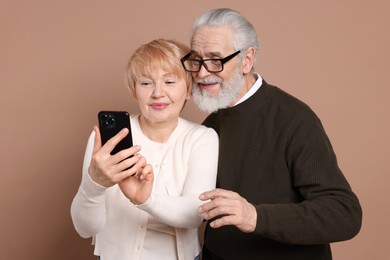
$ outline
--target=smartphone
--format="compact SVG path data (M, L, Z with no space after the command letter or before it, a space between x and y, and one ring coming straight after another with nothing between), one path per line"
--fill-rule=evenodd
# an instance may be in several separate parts
M124 128L128 128L129 132L127 136L118 143L116 147L112 150L111 155L115 154L121 150L129 148L133 146L129 114L125 111L100 111L98 114L98 119L100 132L101 136L102 144L103 145L111 138Z

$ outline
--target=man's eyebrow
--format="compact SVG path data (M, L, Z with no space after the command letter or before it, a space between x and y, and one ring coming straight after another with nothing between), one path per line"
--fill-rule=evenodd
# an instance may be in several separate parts
M217 52L207 52L206 55L208 57L220 57L222 56L221 52L215 51ZM200 56L198 52L193 50L190 51L191 56L195 55L196 57L196 55Z

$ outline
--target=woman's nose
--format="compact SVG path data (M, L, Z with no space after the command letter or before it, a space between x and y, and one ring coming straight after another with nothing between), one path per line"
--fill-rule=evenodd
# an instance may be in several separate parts
M163 88L162 84L158 83L156 84L155 85L153 92L153 97L156 98L164 96L164 86Z

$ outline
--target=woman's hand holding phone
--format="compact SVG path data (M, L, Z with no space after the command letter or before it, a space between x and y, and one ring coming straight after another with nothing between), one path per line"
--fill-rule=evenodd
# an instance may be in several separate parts
M136 174L141 171L146 165L146 159L137 153L141 150L139 146L135 146L122 150L115 154L111 154L112 150L116 147L119 142L129 134L129 129L125 128L118 132L115 136L110 139L102 146L101 138L99 128L95 126L94 128L95 134L95 139L91 163L89 167L89 174L93 181L104 187L110 187L133 175L136 176L141 176Z
M93 181L105 187L110 187L118 183L124 195L132 202L137 205L146 202L150 195L153 184L153 171L152 166L147 164L145 158L139 154L140 146L133 146L129 114L125 111L100 111L98 114L99 127L94 126L95 137L93 153L91 163L89 169L89 173Z

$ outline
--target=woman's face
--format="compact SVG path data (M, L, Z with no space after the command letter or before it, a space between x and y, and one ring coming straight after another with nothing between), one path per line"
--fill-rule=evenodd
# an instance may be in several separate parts
M141 112L141 116L151 125L162 124L177 124L177 120L186 100L190 99L190 95L184 77L180 78L176 75L158 68L153 70L149 75L143 75L137 80L135 88L136 99L138 102Z

